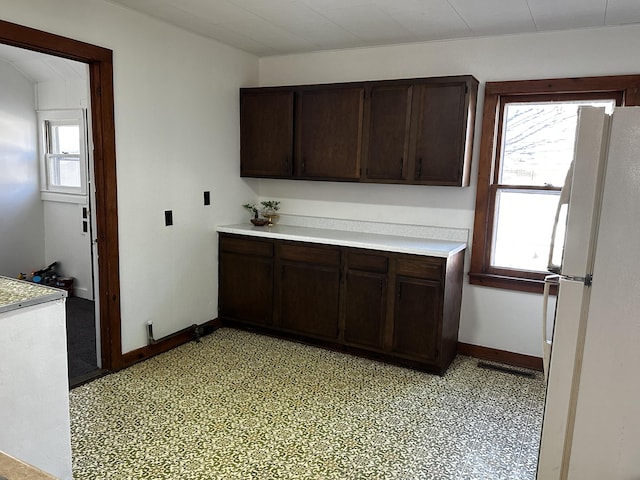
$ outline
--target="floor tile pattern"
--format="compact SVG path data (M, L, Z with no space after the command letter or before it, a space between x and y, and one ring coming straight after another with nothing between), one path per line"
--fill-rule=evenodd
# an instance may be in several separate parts
M503 479L534 480L545 388L540 374L529 378L477 367L477 360L459 355L445 376L441 377L326 350L233 329L223 328L201 339L70 391L74 479L217 479L232 480L323 479L482 480Z

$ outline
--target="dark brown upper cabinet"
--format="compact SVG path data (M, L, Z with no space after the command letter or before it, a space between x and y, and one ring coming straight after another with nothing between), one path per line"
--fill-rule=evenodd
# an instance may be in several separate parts
M364 87L360 85L338 86L326 86L306 87L299 91L297 101L296 148L295 177L309 179L346 180L357 181L360 175L360 166L363 125Z
M365 105L365 123L366 127L365 144L365 166L362 179L369 182L392 181L405 181L408 170L407 166L409 151L410 125L413 88L411 84L383 83L370 85L367 89L367 101Z
M478 82L472 75L337 84L241 89L241 171L243 176L362 182L460 186L468 186L472 149Z
M365 141L363 181L379 183L402 183L436 185L465 186L469 185L469 173L472 149L477 82L472 76L372 82L368 84L365 107Z
M256 177L291 178L293 170L294 91L290 89L241 89L240 102L241 176Z
M438 185L468 186L472 149L476 99L477 95L477 81L471 77L452 80L436 81L415 85L413 94L411 143L412 151L410 155L413 162L413 178L415 183Z

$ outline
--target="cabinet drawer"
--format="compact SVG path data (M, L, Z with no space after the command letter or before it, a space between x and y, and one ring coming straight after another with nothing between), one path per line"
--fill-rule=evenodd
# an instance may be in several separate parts
M280 259L300 262L311 263L318 265L333 266L340 266L340 250L336 248L325 248L318 246L314 246L306 244L297 244L283 243L279 245L279 255Z
M348 251L347 262L349 269L386 273L388 270L388 257L379 255Z
M425 279L430 279L439 281L443 278L444 260L430 257L420 258L413 258L401 257L397 259L397 274L407 276Z
M220 237L220 250L226 252L230 252L247 255L262 256L270 257L273 256L273 243L269 241L259 240L228 236L225 235Z

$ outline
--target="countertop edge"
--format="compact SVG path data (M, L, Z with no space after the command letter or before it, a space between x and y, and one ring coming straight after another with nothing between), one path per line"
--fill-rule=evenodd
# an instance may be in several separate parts
M22 298L6 303L0 305L0 314L18 310L28 307L50 302L66 298L68 295L67 291L47 285L41 285L7 277L0 276L0 280L9 284L18 285L24 284L29 289L43 290L42 292L36 295L32 295L26 298ZM0 289L1 289L3 284L0 284Z
M309 235L276 231L268 227L258 227L239 224L218 226L215 231L222 233L307 242L374 250L444 258L449 258L466 249L467 245L462 242L435 240L412 237L382 235L363 232L353 232L305 227L295 227L296 230L309 230ZM352 240L339 237L342 235L349 236L355 234L368 235L373 241ZM322 236L312 235L318 232L322 232ZM287 226L280 226L276 228L287 228ZM420 245L419 249L416 245Z

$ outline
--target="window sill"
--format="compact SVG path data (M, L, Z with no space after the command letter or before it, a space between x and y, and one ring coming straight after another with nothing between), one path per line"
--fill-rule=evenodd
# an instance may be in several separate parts
M41 191L41 201L49 201L66 203L83 204L83 205L87 204L87 194L74 194L64 193L45 191Z
M469 272L469 282L470 284L516 291L542 294L544 287L544 280L536 280L519 277L515 277L483 273L479 273ZM554 296L557 292L557 287L552 285L550 292Z

